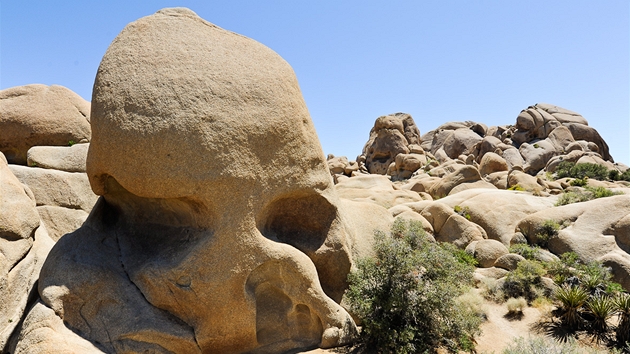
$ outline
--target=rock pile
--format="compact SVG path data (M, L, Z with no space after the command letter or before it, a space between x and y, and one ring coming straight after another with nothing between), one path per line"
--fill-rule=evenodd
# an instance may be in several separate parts
M0 351L9 353L226 352L292 353L305 348L338 346L352 341L358 327L342 302L347 276L359 258L371 255L374 231L387 231L395 219L418 220L434 241L451 243L478 259L476 279L504 277L525 258L509 251L512 244L540 244L543 226L552 221L560 229L535 256L547 262L570 250L583 261L598 260L612 268L615 280L630 290L630 181L553 178L563 162L589 163L615 177L629 169L613 160L605 141L580 114L549 104L537 104L519 112L514 125L488 127L476 122L448 122L422 135L410 114L399 113L378 117L357 161L331 155L325 158L291 67L272 50L252 40L217 27L185 8L165 9L127 25L107 50L96 75L91 106L67 89L58 86L30 85L0 91L0 299ZM618 195L566 205L559 202L563 197L598 187ZM551 289L553 281L543 279Z

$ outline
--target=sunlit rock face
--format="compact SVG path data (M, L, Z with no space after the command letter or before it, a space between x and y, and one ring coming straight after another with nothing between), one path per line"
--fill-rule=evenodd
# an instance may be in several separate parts
M101 197L82 228L61 238L49 255L40 277L39 290L42 302L30 317L46 317L51 327L46 332L22 330L21 342L33 343L29 350L42 350L56 346L86 346L107 352L279 352L313 346L330 347L348 342L357 330L349 314L339 305L355 249L361 249L354 224L344 206L358 210L356 205L338 200L321 148L292 68L273 51L259 43L206 22L188 9L165 9L128 25L110 45L97 72L92 101L92 138L87 159L87 172L93 191ZM60 326L59 318L73 332L54 329ZM69 332L78 338L65 340Z

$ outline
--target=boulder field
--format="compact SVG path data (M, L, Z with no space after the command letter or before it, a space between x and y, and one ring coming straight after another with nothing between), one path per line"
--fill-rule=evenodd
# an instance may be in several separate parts
M572 250L584 261L597 260L612 268L614 279L630 290L630 181L556 178L563 161L601 166L610 176L624 175L628 167L614 161L602 136L578 113L542 102L520 111L511 125L489 127L477 122L448 122L422 136L411 114L399 113L378 117L357 160L324 155L291 66L276 53L256 41L215 26L185 8L169 8L128 24L110 45L97 71L91 104L61 86L28 85L0 91L0 297L0 347L1 353L280 353L350 344L358 332L354 317L343 301L347 276L360 258L371 255L374 231L387 231L396 218L417 220L436 242L450 242L474 256L480 264L476 278L503 276L524 258L508 250L515 243L538 244L541 225L552 220L562 227L539 255L551 259ZM569 193L585 193L586 188L609 188L615 196L563 205L558 201Z

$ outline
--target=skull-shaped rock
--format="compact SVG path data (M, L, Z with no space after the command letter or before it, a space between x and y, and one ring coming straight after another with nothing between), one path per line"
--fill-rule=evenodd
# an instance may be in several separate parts
M309 346L334 346L348 340L357 328L347 312L338 305L346 285L355 235L336 195L319 142L291 67L272 50L250 39L214 26L187 9L167 9L129 24L109 47L100 65L94 86L91 121L93 134L86 167L94 191L102 196L83 227L63 237L52 251L42 272L39 291L42 299L71 329L107 352L165 351L180 352L278 352Z

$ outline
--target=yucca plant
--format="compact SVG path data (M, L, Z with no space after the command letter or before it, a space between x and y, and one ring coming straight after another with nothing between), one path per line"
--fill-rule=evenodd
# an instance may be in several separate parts
M630 341L630 295L626 293L624 294L622 293L613 299L613 302L616 313L619 317L619 321L616 332L616 339L618 344L622 345L625 343Z
M562 321L571 329L577 329L582 322L582 318L580 315L580 311L588 299L589 295L586 291L578 287L566 286L566 285L557 289L555 293L555 298L560 302L563 313L561 317Z
M615 313L615 304L606 296L596 296L590 298L586 303L586 309L593 318L590 323L591 327L595 333L595 337L597 338L598 342L606 336L609 328L607 320Z

